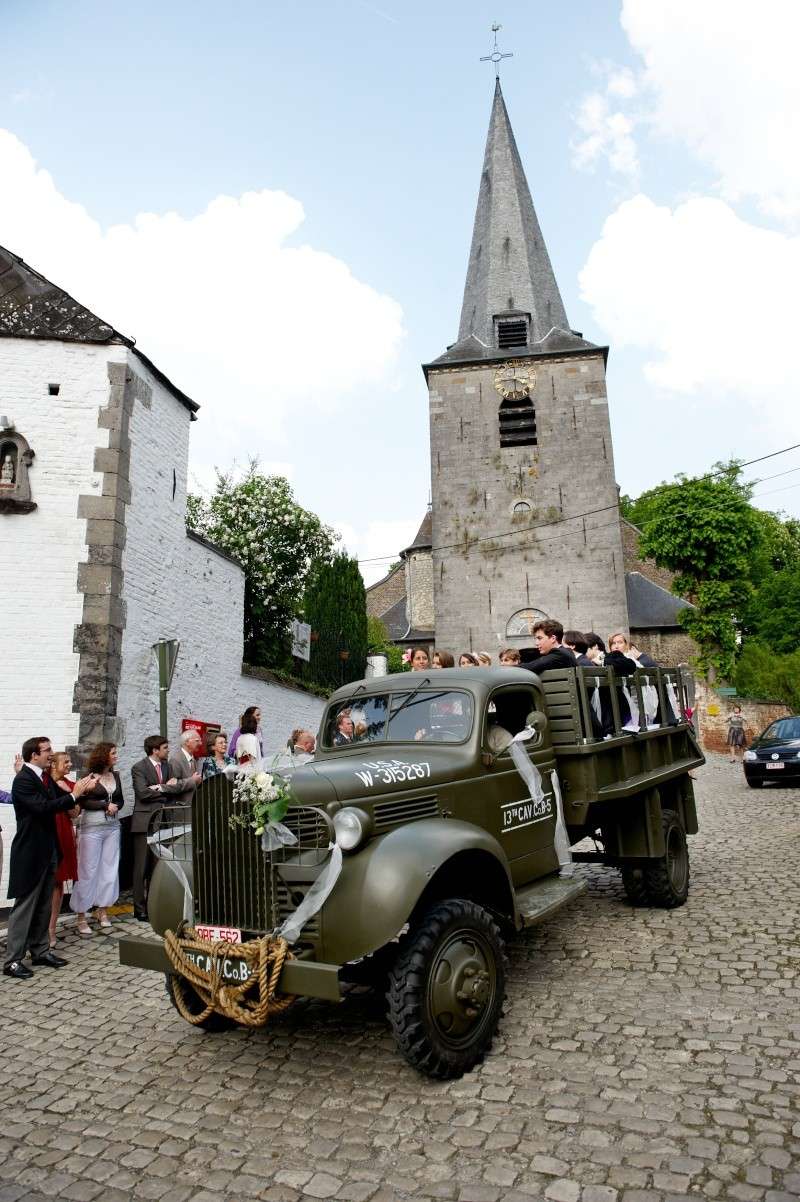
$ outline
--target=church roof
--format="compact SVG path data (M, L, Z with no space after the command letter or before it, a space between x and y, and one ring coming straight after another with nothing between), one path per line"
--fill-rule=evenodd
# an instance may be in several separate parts
M411 551L432 548L432 508L429 506L423 519L419 529L413 541L402 553L404 555Z
M484 157L457 343L438 362L513 357L533 353L553 354L558 350L587 349L593 346L570 331L569 323L537 217L498 79L496 85ZM530 332L526 351L514 346L498 354L494 320L499 316L526 320ZM576 339L576 345L554 346L553 334L564 340Z
M104 321L62 289L48 280L13 252L0 246L0 337L26 338L97 344L114 343L128 346L153 374L189 411L193 421L200 406L176 386L135 344L133 339L126 336Z
M630 629L643 629L681 626L679 615L682 610L694 608L691 603L663 588L638 572L632 571L625 574L626 590Z

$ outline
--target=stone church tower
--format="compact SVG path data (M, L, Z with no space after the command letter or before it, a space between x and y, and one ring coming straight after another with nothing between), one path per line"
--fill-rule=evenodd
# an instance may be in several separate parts
M457 652L467 647L495 652L504 644L531 645L532 620L543 615L560 619L564 626L607 633L628 627L622 545L605 378L607 348L596 346L571 330L536 215L498 79L487 140L457 342L424 369L429 388L432 489L432 541L436 644Z

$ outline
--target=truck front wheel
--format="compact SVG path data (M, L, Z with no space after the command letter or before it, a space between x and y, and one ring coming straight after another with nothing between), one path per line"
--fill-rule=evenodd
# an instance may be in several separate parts
M400 1051L412 1066L431 1077L444 1079L460 1077L481 1061L490 1047L497 1028L505 994L505 962L502 936L490 914L483 907L464 899L451 899L435 904L416 922L402 942L389 976L388 1005L389 1020Z
M643 868L622 868L623 885L630 901L636 905L648 905L663 908L676 908L684 904L688 898L690 876L689 857L686 834L678 815L673 809L663 809L662 820L666 855L650 862Z

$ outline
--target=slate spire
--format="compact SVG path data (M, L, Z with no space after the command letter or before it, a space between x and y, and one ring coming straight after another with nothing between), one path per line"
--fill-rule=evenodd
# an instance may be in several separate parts
M530 314L528 345L541 341L554 327L568 332L570 328L547 250L542 235L498 79L496 85L483 165L457 344L472 336L488 347L498 346L495 318L499 315Z

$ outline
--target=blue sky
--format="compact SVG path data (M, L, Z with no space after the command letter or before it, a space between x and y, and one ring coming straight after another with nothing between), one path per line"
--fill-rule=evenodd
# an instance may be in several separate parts
M34 221L0 202L0 241L115 322L203 405L193 456L196 481L252 452L288 470L300 501L340 526L361 556L392 555L423 514L428 494L427 405L421 365L455 339L493 83L493 67L477 60L491 50L491 21L502 21L501 47L515 53L501 68L504 94L571 324L599 343L610 342L609 385L618 480L631 493L680 471L702 470L731 453L747 458L800 440L794 406L784 394L792 379L782 366L765 385L756 365L721 368L753 331L748 320L734 338L717 316L704 343L701 326L727 302L719 265L742 261L750 275L737 281L750 306L775 307L774 320L791 325L792 315L777 307L794 291L780 273L796 252L796 180L775 173L766 195L757 132L732 148L725 115L697 94L702 120L690 106L700 63L712 94L745 106L749 81L737 56L750 56L760 102L792 112L795 86L777 63L775 96L757 84L760 45L740 46L734 38L738 5L708 0L700 17L682 0L630 0L619 2L578 0L567 9L530 3L313 2L300 5L241 2L223 8L200 0L118 5L5 0L0 17L4 54L0 123L51 177L59 198ZM280 249L313 249L303 288L285 289L292 259L264 277L249 268L247 243L198 231L181 252L192 259L192 295L170 255L136 286L138 302L127 299L97 236L69 260L69 203L81 205L100 231L134 225L139 214L178 214L188 224L218 198L250 193L283 192L303 206L304 218L281 228ZM363 286L347 326L351 290L329 280L317 290L314 271L329 272L333 259ZM347 333L333 339L335 366L318 338L336 308ZM257 321L261 299L284 290L288 314ZM230 333L237 304L250 313L247 356ZM23 193L33 177L14 157L5 174ZM797 512L799 492L788 489L767 502ZM769 0L779 17L793 22L792 5ZM800 465L799 455L783 457L772 470ZM725 228L713 257L704 250ZM207 345L220 332L213 364ZM675 264L689 265L682 282Z

